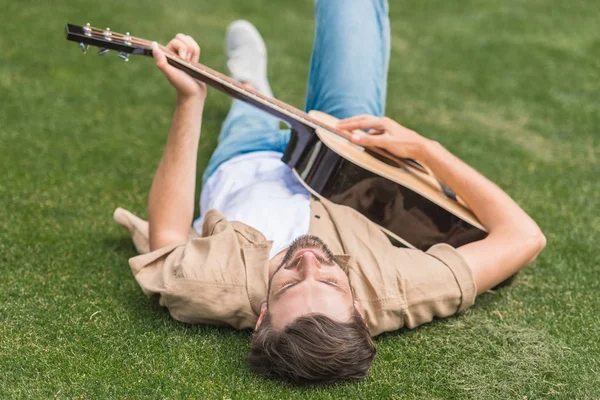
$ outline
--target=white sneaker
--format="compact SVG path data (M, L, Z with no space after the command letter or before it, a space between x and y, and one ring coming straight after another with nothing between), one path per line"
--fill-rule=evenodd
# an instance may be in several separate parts
M270 97L273 96L267 77L267 53L265 43L257 29L250 22L243 20L238 20L228 25L226 36L226 45L227 67L232 78L240 82L250 83L260 92Z

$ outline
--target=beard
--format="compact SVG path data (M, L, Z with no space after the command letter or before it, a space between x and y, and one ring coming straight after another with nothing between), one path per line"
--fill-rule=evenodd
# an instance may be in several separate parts
M275 273L280 269L290 263L292 257L299 251L305 249L315 249L320 251L326 256L324 257L315 253L315 256L319 262L327 264L334 264L336 260L331 250L327 246L319 237L308 235L298 237L294 240L288 249L281 264L277 268Z
M308 235L298 237L294 240L288 249L281 263L269 279L267 293L267 306L268 304L268 300L271 290L271 284L274 276L278 273L280 269L288 266L293 262L292 257L299 251L305 249L315 249L320 251L324 254L324 258L321 254L315 254L315 256L320 263L330 265L339 264L332 252L327 246L319 237Z

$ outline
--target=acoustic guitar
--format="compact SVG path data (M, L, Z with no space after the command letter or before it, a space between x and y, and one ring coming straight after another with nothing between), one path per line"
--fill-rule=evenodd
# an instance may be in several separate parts
M358 147L348 141L352 133L365 134L361 131L350 132L336 129L336 118L318 111L304 112L290 105L246 87L231 78L204 65L183 60L164 46L160 46L165 53L169 64L187 73L197 79L235 98L251 104L281 120L290 127L292 135L282 159L294 172L308 190L314 195L357 210L381 228L395 245L412 247L424 250L437 243L447 243L456 247L485 238L487 232L466 204L445 185L437 180L429 168L415 160L399 158L383 149ZM84 53L92 46L99 47L98 55L103 55L114 49L120 58L128 62L130 53L152 57L152 42L126 34L114 33L108 28L102 30L89 25L81 26L66 24L67 39L78 43Z

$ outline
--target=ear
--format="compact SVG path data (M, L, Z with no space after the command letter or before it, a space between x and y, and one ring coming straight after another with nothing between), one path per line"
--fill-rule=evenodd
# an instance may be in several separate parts
M359 313L361 316L364 321L365 319L362 307L359 301L358 300L354 300L353 304L355 308Z
M259 328L267 312L267 307L266 302L261 304L261 311L256 324L255 329L256 331Z

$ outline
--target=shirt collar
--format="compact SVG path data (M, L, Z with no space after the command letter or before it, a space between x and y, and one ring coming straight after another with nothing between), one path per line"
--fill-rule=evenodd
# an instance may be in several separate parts
M269 277L269 252L272 245L272 241L265 241L261 243L244 245L241 248L247 276L247 290L251 306L256 315L259 315L262 303L266 300Z

